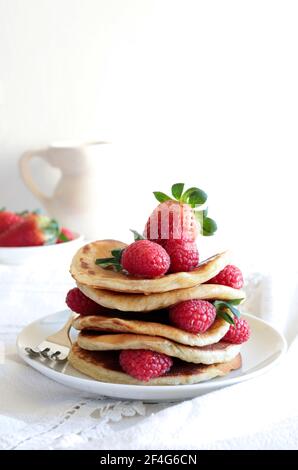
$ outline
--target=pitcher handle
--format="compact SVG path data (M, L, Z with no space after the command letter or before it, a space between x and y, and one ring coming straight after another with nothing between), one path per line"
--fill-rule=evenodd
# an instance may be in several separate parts
M27 151L21 155L19 162L19 167L21 176L24 182L34 195L42 201L45 202L49 199L38 187L34 181L30 169L30 160L35 157L41 157L47 154L48 150L47 148L37 149L38 150Z

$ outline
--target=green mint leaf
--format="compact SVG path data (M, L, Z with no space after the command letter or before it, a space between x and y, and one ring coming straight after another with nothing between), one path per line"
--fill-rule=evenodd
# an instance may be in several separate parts
M177 183L173 185L172 186L171 191L173 196L176 200L180 200L180 198L183 192L184 187L184 183Z
M232 325L234 324L234 322L233 318L229 315L223 310L220 310L217 312L217 316L222 318L227 322Z
M204 217L203 224L203 233L201 233L205 236L211 236L215 233L217 229L217 225L215 221L212 219L208 217Z
M121 259L123 251L123 249L113 249L115 250L111 250L112 257L104 258L99 258L95 260L95 265L99 265L103 268L106 268L111 267L116 271L121 271L122 268L121 263Z
M135 242L136 241L140 240L144 240L146 238L135 230L131 229L129 230L133 233L134 237Z
M171 198L164 193L162 192L153 192L154 195L157 200L162 203L163 202L168 201L166 200L171 200Z
M233 304L229 301L216 300L218 301L214 301L213 304L214 305L216 309L228 308L235 316L240 317L240 311L232 305Z
M116 262L120 264L121 256L122 258L123 249L114 249L116 250L111 250L111 254L112 254L116 261Z
M108 266L116 263L116 261L114 257L109 257L111 258L104 258L96 259L95 263L96 265L100 265L104 267L104 265Z
M237 299L229 300L229 304L233 305L237 305L241 304L241 303L244 299L245 298L241 298Z

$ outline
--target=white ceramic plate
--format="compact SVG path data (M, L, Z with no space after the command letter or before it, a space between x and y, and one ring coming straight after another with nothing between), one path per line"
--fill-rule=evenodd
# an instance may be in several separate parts
M78 234L74 234L75 236L74 240L63 243L39 246L27 247L0 247L0 264L2 263L10 265L16 265L25 264L28 262L39 262L47 258L52 260L55 258L60 259L61 256L73 256L75 253L83 243L84 237Z
M286 341L280 333L267 323L253 316L246 314L242 314L249 322L252 332L250 340L244 344L241 351L243 364L241 369L232 372L226 377L213 379L209 381L191 385L163 386L151 386L112 384L97 381L78 372L68 364L58 365L49 361L30 358L24 351L25 346L34 347L50 334L61 328L68 318L70 311L66 310L42 318L24 328L17 338L17 346L20 357L31 366L43 374L62 384L89 393L116 398L131 399L138 399L146 401L172 401L192 398L216 389L250 379L266 372L279 361L286 350ZM76 337L76 332L72 331L72 337Z

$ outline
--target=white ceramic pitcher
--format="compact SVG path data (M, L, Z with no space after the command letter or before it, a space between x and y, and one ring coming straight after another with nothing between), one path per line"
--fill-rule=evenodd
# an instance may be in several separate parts
M109 150L111 146L106 142L96 142L77 145L65 143L53 144L46 148L26 151L21 157L19 162L21 175L26 185L39 200L50 216L55 218L63 225L90 238L99 238L105 236L102 229L103 215L100 210L103 206L102 176L103 170L110 159ZM31 159L36 157L42 158L48 164L60 170L61 176L51 196L46 196L32 177L30 166Z

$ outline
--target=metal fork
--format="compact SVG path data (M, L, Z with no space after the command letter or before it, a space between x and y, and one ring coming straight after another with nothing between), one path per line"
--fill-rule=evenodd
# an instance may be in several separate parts
M58 331L52 335L49 336L43 341L33 349L29 347L26 347L25 350L30 356L35 357L39 357L52 360L61 361L66 361L70 351L72 344L69 335L70 330L72 322L76 315L71 314L64 326Z

